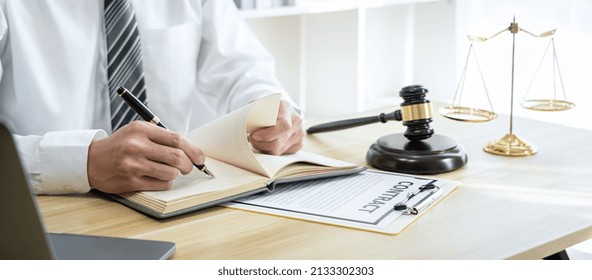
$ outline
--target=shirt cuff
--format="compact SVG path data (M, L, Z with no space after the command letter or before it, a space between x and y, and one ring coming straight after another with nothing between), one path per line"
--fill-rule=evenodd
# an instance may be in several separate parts
M87 173L88 147L93 140L98 140L107 137L106 131L100 130L84 130L82 131L55 131L45 134L39 144L39 152L41 164L41 172L39 176L41 183L36 189L37 194L55 194L84 193L90 190Z

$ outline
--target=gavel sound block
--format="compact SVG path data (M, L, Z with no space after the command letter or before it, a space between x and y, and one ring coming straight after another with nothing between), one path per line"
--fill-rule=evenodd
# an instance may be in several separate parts
M384 170L412 174L436 174L453 171L465 165L468 160L463 147L454 140L446 136L434 134L434 129L429 125L432 121L432 110L431 103L425 97L429 91L418 84L402 88L399 93L400 97L404 100L400 109L388 114L382 113L377 117L369 117L333 122L314 126L306 130L308 134L344 129L377 122L384 123L391 120L401 121L407 128L404 133L389 134L380 138L370 146L365 159L371 166Z

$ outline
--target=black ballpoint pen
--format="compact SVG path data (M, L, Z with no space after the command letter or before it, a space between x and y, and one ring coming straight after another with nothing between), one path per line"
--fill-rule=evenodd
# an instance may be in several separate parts
M160 120L157 116L152 113L149 109L124 87L119 87L117 91L118 95L138 114L146 121L153 123L165 129L168 129ZM195 167L202 172L212 177L215 177L207 168L204 163L203 165L193 163Z

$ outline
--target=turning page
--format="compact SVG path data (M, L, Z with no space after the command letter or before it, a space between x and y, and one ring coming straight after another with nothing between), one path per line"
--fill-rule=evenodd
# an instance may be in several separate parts
M331 170L349 169L358 167L357 165L301 151L290 155L275 156L254 152L248 140L249 133L257 129L275 125L280 102L280 94L274 94L260 99L190 132L187 138L198 146L207 156L269 178L275 178L309 172L321 172ZM296 162L309 163L305 164L291 165Z
M268 173L255 157L248 139L248 133L257 129L275 125L280 101L280 94L274 94L260 99L209 123L190 132L187 138L196 145L208 156L252 172L269 177Z

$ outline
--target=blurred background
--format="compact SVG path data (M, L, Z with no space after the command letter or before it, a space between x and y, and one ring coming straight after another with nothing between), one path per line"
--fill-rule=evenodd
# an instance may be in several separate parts
M452 1L396 0L235 0L243 16L256 35L276 58L278 76L288 91L303 109L306 118L332 117L387 106L397 106L401 101L398 96L399 88L411 84L421 84L430 90L429 100L451 103L463 72L470 44L467 34L488 37L508 27L514 18L520 27L535 34L557 28L555 36L543 38L535 38L523 32L516 34L514 105L514 115L586 129L592 129L585 112L592 111L592 98L587 82L592 62L592 35L592 1L580 0L458 0ZM487 91L485 91L480 75L473 58L469 61L463 94L462 105L488 109L488 96L496 113L509 114L510 106L512 33L506 32L490 40L473 45ZM559 112L543 112L528 110L519 106L528 91L529 99L563 98L564 91L568 100L576 104L575 109ZM552 37L562 80L553 67L553 54L551 48L543 58Z

